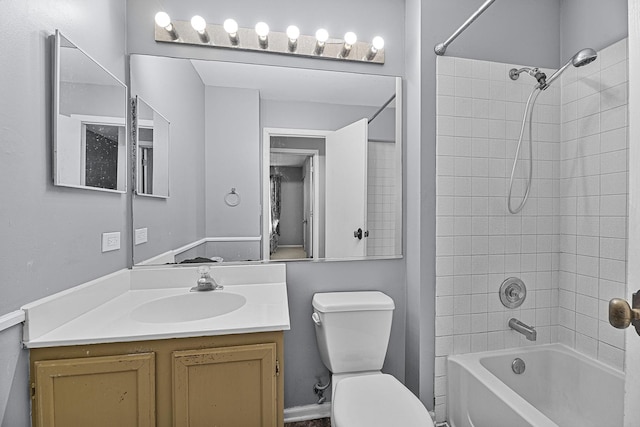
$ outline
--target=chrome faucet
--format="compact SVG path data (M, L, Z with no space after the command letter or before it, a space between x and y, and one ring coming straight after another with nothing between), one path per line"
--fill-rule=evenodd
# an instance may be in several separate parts
M522 334L530 341L535 341L537 337L537 333L534 327L529 326L518 320L514 318L511 318L508 323L509 327L514 330Z
M207 266L201 266L197 269L200 276L197 281L197 285L191 288L189 292L200 291L206 291L221 290L225 288L216 282L214 278L209 275L210 268Z

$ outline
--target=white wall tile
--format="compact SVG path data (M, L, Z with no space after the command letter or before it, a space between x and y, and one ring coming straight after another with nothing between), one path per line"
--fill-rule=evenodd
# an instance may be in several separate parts
M454 353L489 350L532 344L506 326L509 317L517 317L536 326L540 343L562 342L615 367L622 367L624 355L622 334L607 325L606 301L625 292L628 169L627 114L627 77L626 41L602 50L594 66L566 69L560 82L539 96L533 115L534 181L527 204L519 215L507 213L506 200L510 175L526 101L531 91L531 82L509 80L506 73L513 65L456 58L438 59L437 72L437 160L436 361L438 378L446 378L442 366L445 355ZM524 279L529 291L527 300L519 310L505 310L497 296L498 285L509 275ZM518 204L524 191L526 163L521 160L518 164L513 190L513 202ZM442 411L446 408L446 397L442 394L435 405ZM526 157L526 144L521 156ZM440 385L438 393L446 393Z

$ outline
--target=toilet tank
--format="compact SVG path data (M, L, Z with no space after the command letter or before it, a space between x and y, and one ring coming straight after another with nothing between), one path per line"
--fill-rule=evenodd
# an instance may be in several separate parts
M326 367L334 374L342 373L381 370L385 358L389 340L394 304L393 299L381 292L370 291L366 292L345 292L315 293L312 302L314 314L312 316L315 326L316 336L321 358Z

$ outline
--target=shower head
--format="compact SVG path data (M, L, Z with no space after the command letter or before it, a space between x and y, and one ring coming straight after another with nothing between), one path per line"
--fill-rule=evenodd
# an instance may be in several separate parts
M576 67L580 67L588 64L594 61L597 57L597 52L590 48L585 48L576 53L571 59L572 65Z
M588 64L594 61L597 57L597 52L590 48L585 48L576 53L570 60L547 79L545 84L540 87L540 89L544 90L558 77L564 72L566 68L572 65L575 67L580 67Z

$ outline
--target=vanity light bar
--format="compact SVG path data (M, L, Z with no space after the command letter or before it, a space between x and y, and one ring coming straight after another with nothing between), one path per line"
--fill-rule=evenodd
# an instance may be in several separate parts
M302 35L297 27L293 25L288 27L286 32L272 32L266 23L260 22L253 28L240 28L234 19L227 19L223 25L209 24L200 16L195 16L189 21L172 21L165 12L160 12L156 15L155 34L155 42L161 42L265 52L306 57L381 64L385 63L384 40L380 37L375 37L372 43L357 41L356 35L352 32L346 33L344 39L331 39L325 29L318 30L315 36Z

